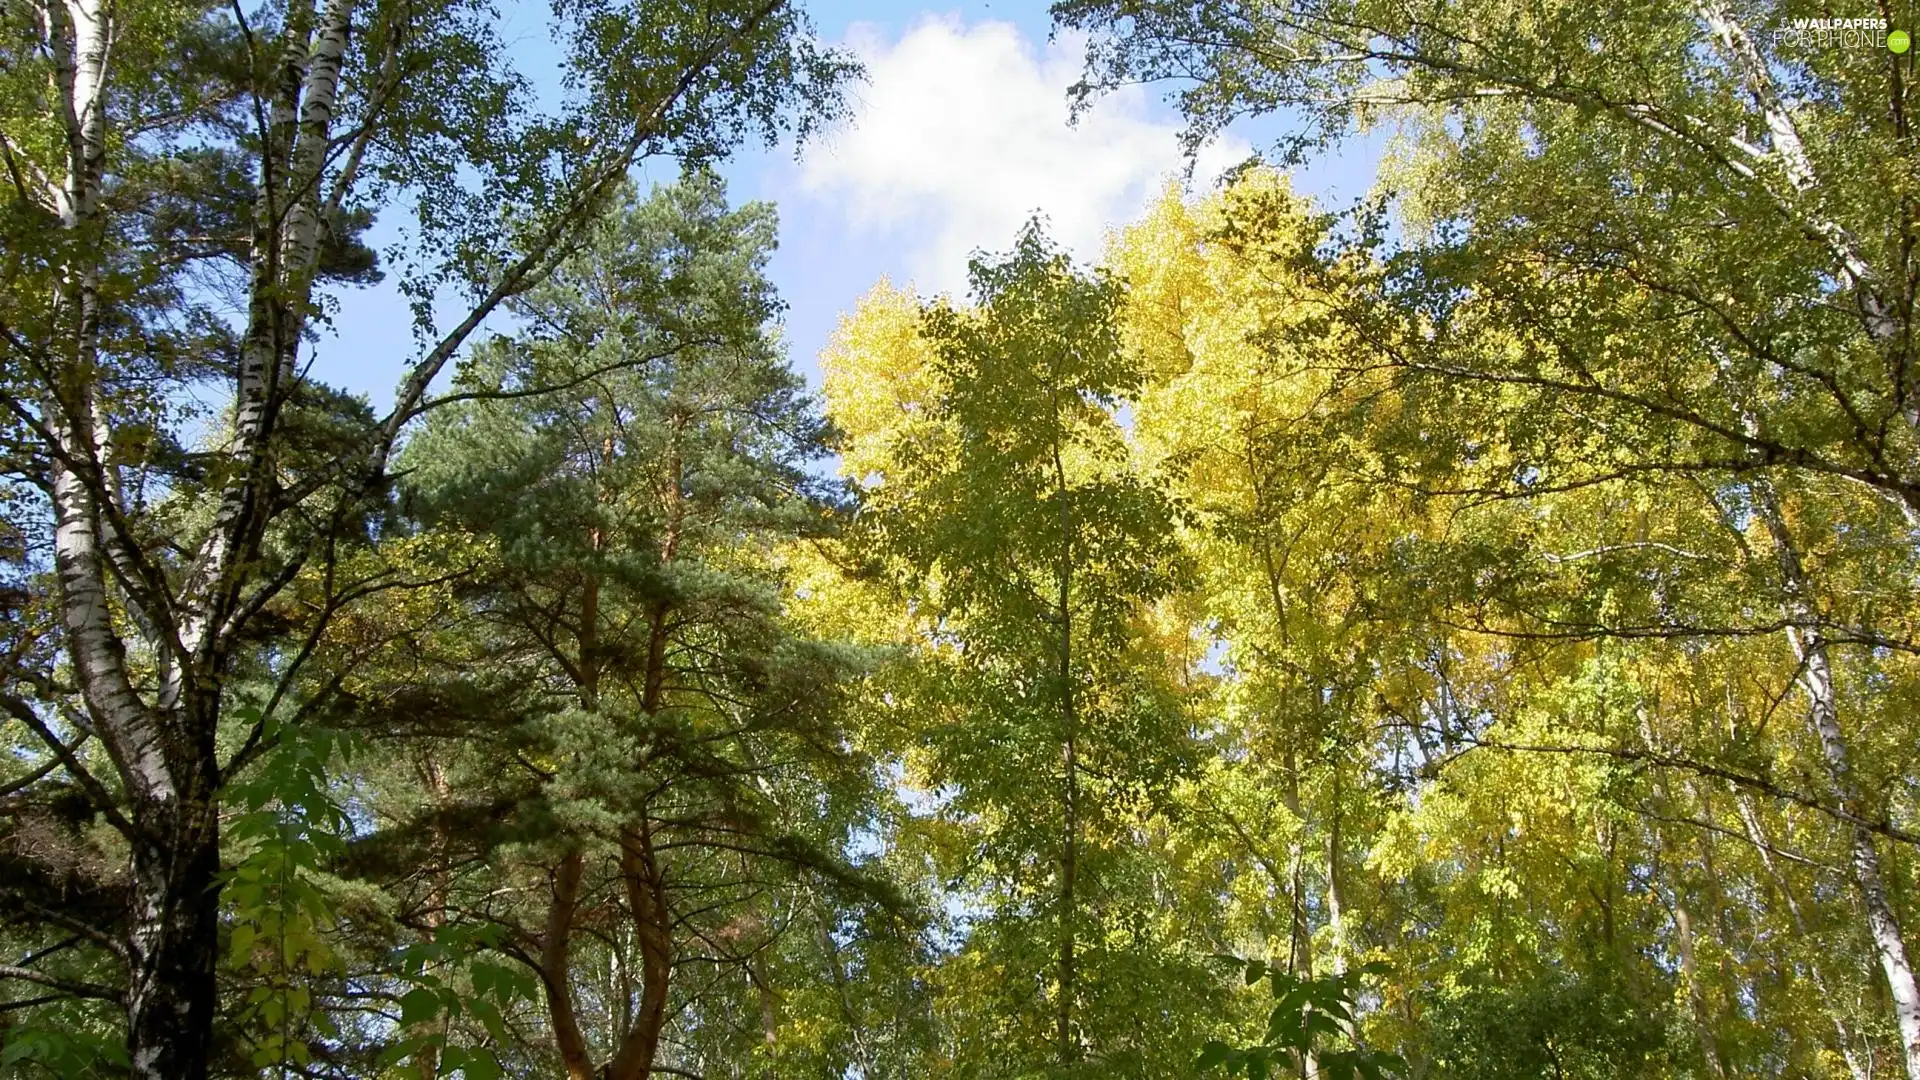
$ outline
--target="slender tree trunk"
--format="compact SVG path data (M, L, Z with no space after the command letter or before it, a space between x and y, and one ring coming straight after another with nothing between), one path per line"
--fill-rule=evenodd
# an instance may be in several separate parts
M1672 889L1671 913L1693 1033L1709 1072L1718 1080L1727 1076L1726 1064L1717 1040L1698 971L1693 916L1680 884L1676 883ZM1658 857L1669 862L1677 862L1667 830L1654 825L1655 847ZM1671 785L1662 773L1655 782L1663 810L1670 810L1675 802ZM1643 706L1638 711L1641 738L1651 747L1655 738L1648 710Z
M1326 901L1331 942L1330 968L1336 974L1344 974L1346 970L1346 943L1344 877L1341 859L1341 827L1339 771L1336 766L1333 781L1333 804L1330 809L1326 856L1327 885Z
M634 1020L608 1070L608 1080L645 1080L652 1071L667 1018L668 994L672 964L671 911L652 836L643 815L641 825L622 830L621 869L629 906L641 952L641 1002Z
M1703 1058L1714 1077L1723 1079L1727 1074L1718 1046L1712 1035L1712 1028L1703 991L1699 981L1691 913L1676 889L1672 911L1683 976L1696 1039L1700 1045Z
M814 908L818 924L819 940L834 985L842 1019L847 1026L848 1035L853 1047L855 1060L861 1076L870 1080L879 1080L867 1044L864 1026L856 1016L848 989L848 978L840 956L839 946L833 935L833 929L822 906L815 903Z
M90 724L114 764L119 790L96 797L129 842L126 1012L131 1074L141 1080L198 1080L207 1074L213 1038L220 854L218 796L223 775L214 748L222 681L248 618L279 585L261 583L258 553L272 521L294 501L282 489L275 418L292 388L329 209L343 205L385 105L364 99L366 127L345 141L332 131L357 0L288 0L258 128L242 139L259 163L249 256L249 294L236 369L232 449L208 531L173 589L143 552L118 500L102 394L102 327L116 315L101 293L103 247L115 233L101 211L110 137L106 104L116 43L115 0L34 0L55 101L48 117L63 136L64 176L47 182L46 199L67 233L61 277L45 321L54 333L45 352L50 375L41 411L49 453L63 651L79 685ZM370 442L343 453L333 464L378 476L437 375L486 316L546 267L597 213L603 197L715 63L784 5L770 0L741 27L716 37L701 56L686 58L659 98L636 112L628 137L555 200L560 209L466 316L407 371L393 407ZM138 693L127 674L127 645L116 623L124 613L148 638ZM547 936L564 957L573 911L561 903L558 931ZM577 890L581 869L571 859L561 870ZM368 486L347 480L343 501L360 497Z
M1721 54L1744 85L1763 122L1772 148L1769 156L1782 168L1793 194L1768 191L1797 222L1827 247L1843 283L1853 291L1863 328L1878 346L1893 348L1901 328L1894 311L1878 291L1881 276L1867 259L1858 242L1840 223L1812 209L1817 201L1808 197L1822 186L1800 133L1791 107L1776 85L1772 72L1725 0L1705 0L1694 5L1697 15L1710 31ZM1904 387L1908 396L1897 404L1909 425L1920 424L1911 388ZM1752 180L1760 175L1749 169L1743 175Z
M748 968L751 981L755 989L760 1009L763 1040L769 1051L776 1047L778 1039L778 1003L770 982L766 977L764 954L756 953L750 961Z
M1324 845L1326 881L1324 897L1331 940L1328 968L1334 975L1345 974L1346 968L1344 929L1344 900L1340 854L1341 837L1339 799L1339 771L1337 765L1333 772L1333 788L1326 841ZM1303 1074L1310 1078L1322 1075L1316 1054L1304 1054ZM1352 1020L1342 1019L1335 1021L1341 1032L1350 1039L1355 1035ZM1311 978L1313 968L1312 957L1311 932L1309 927L1306 937L1307 973Z
M443 816L449 792L445 774L437 760L429 750L418 760L418 771L423 787L431 799L434 810L430 864L426 871L429 883L422 923L430 933L436 933L445 924L451 889L449 858L450 837ZM420 1080L436 1080L439 1068L439 1046L429 1043L421 1048L414 1058ZM444 1035L448 1028L449 1018L441 1017L420 1026L417 1035Z
M585 865L584 857L578 850L565 854L552 876L552 896L540 956L539 973L547 998L549 1019L568 1080L596 1080L585 1040L579 1025L570 980L570 947L573 922L578 906Z
M295 382L296 359L311 302L320 242L319 191L355 0L329 0L316 25L313 1L289 4L274 92L260 137L260 169L249 250L248 323L241 341L235 400L236 477L222 491L212 527L182 590L180 642L204 673L222 665L227 625L241 607L243 588L251 574L250 562L277 510L276 426L279 412ZM164 671L158 702L166 708L186 689L186 671Z
M155 712L140 700L127 676L124 644L114 629L103 554L99 508L83 479L58 463L52 471L56 520L54 560L69 656L77 674L90 717L127 787L131 907L126 941L129 979L125 1000L130 1068L138 1080L199 1080L207 1075L214 1014L219 870L218 772L213 738L219 706L218 693L199 693L170 714ZM92 431L77 426L62 433L62 443L77 461L92 457Z
M1300 770L1292 739L1288 739L1283 764L1286 780L1284 803L1300 829L1290 847L1289 871L1284 881L1275 882L1287 890L1289 898L1288 973L1312 976L1311 933L1304 896L1306 849L1306 815L1300 792ZM1283 563L1285 558L1277 559L1271 537L1264 531L1258 535L1258 548L1269 601L1272 607L1275 634L1284 649L1291 646L1291 630ZM1247 476L1255 493L1255 513L1261 521L1272 520L1279 510L1270 503L1266 467L1258 449L1260 442L1257 432L1250 427L1242 431L1240 445ZM1338 900L1333 894L1334 848L1338 838L1328 837L1329 901L1337 912ZM1312 1074L1318 1067L1309 1054L1302 1064L1303 1073Z
M58 209L78 256L68 267L52 310L72 328L45 411L49 434L59 450L51 466L54 557L65 642L90 717L128 789L131 910L126 942L129 979L125 1000L131 1073L140 1080L200 1080L207 1075L215 991L212 962L216 944L218 820L212 797L217 778L210 765L212 715L184 718L207 723L207 739L169 740L168 716L147 708L127 675L125 646L114 626L103 535L111 507L103 505L99 469L105 432L96 428L100 411L97 393L102 313L99 293L101 196L107 151L106 89L114 30L111 6L101 0L46 0L39 7L65 141L66 163ZM207 757L194 753L204 740Z
M1763 868L1786 906L1796 933L1803 940L1808 940L1810 928L1785 876L1774 859L1770 842L1746 795L1735 794L1736 806L1744 828L1757 853ZM1846 1013L1838 1005L1838 999L1818 955L1812 955L1808 962L1809 973L1835 1031L1838 1048L1854 1080L1871 1080L1873 1073L1855 1050L1855 1036Z
M1058 979L1060 988L1056 1017L1056 1033L1061 1064L1069 1065L1078 1060L1079 1044L1073 1028L1076 985L1077 890L1079 866L1080 825L1078 811L1078 765L1071 704L1063 707L1069 729L1064 740L1062 758L1064 781L1064 812L1060 894Z
M1058 990L1055 1021L1058 1058L1063 1068L1079 1061L1080 1047L1073 1027L1076 986L1077 897L1080 837L1076 698L1074 686L1071 598L1075 555L1074 526L1059 442L1056 434L1052 457L1059 508L1061 550L1058 569L1056 613L1059 647L1057 677L1059 681L1062 732L1063 835L1060 864ZM1054 418L1056 433L1059 421L1057 406Z
M343 204L375 123L343 143L332 130L357 0L289 0L258 130L248 133L260 160L249 256L249 296L236 373L231 463L206 536L173 591L142 552L118 505L100 393L101 327L112 315L101 299L102 199L109 144L107 94L116 35L113 0L36 0L64 147L65 175L46 195L69 235L67 262L47 320L59 337L47 351L52 376L42 411L53 460L50 473L64 650L82 691L89 722L113 761L126 811L112 816L129 841L128 987L125 996L131 1072L140 1079L197 1080L207 1074L214 1016L220 853L218 797L222 776L213 746L221 701L218 689L260 586L257 554L271 523L288 505L277 457L276 417L293 385L328 209ZM457 326L411 368L378 437L337 461L382 472L401 429L416 413L434 378L486 315L545 266L596 213L603 196L717 59L782 6L776 0L681 66L680 78L635 118L629 138L558 201L563 208ZM127 675L126 646L115 624L123 610L150 640L152 693L144 699ZM564 958L572 908L558 903L558 932L547 935ZM576 890L581 869L570 858L561 871ZM332 193L321 190L329 169L334 170ZM349 482L348 500L366 490Z
M1771 483L1763 476L1751 482L1756 508L1774 543L1785 589L1784 612L1790 625L1786 633L1800 666L1799 683L1808 703L1808 717L1819 741L1829 779L1842 809L1856 819L1871 820L1858 789L1847 742L1840 726L1833 670L1826 642L1810 601L1807 575ZM1908 1080L1920 1080L1920 992L1894 909L1886 889L1879 854L1870 831L1856 824L1850 827L1851 862L1855 884L1865 910L1869 932L1889 987L1902 1042Z
M119 742L135 750L136 760L119 762L131 788L133 910L129 937L128 1048L134 1076L194 1080L208 1074L215 1006L220 853L218 796L221 780L214 742L221 705L218 683L227 665L228 625L238 606L248 561L270 518L272 420L290 375L317 257L317 220L311 210L329 129L353 0L330 0L317 43L308 39L309 18L290 19L281 76L286 91L275 107L278 120L298 106L311 182L274 206L275 144L263 146L263 219L256 221L252 310L256 320L243 351L236 422L246 476L225 491L211 532L183 589L180 619L159 642L161 685L155 709L117 709L142 721ZM80 50L75 87L90 85L96 103L79 125L85 142L100 143L81 172L97 185L104 156L101 92L109 31L99 27L97 48ZM101 27L102 6L84 0L70 9ZM88 527L97 534L109 507L94 505ZM302 203L309 211L287 223L279 213ZM93 331L82 334L92 348Z
M125 1000L130 1068L137 1080L200 1080L207 1075L214 1017L219 868L218 770L212 741L220 702L216 692L192 695L169 715L149 708L134 690L127 674L125 646L115 630L103 552L102 509L93 490L75 470L56 461L52 471L55 520L54 560L67 647L91 719L127 788L130 910L126 944L129 978ZM78 419L56 433L64 452L75 462L95 461L91 382L83 374L69 389L66 414Z
M638 1010L608 1070L609 1080L645 1080L652 1071L668 1015L668 999L672 968L672 915L665 881L654 842L647 808L641 807L635 823L622 827L620 864L629 910L641 954L641 998ZM669 603L659 599L650 605L647 642L642 677L642 710L651 718L664 709ZM660 548L663 565L676 558L684 512L681 490L685 480L678 448L679 424L676 420L661 490L667 521Z
M568 1080L598 1080L578 1017L574 995L570 943L586 866L585 854L577 846L569 849L552 875L552 887L538 970L548 1003L549 1022ZM598 629L601 583L597 566L589 571L581 588L581 615L575 630L577 649L573 672L582 709L593 712L599 705ZM601 552L606 538L603 530L596 525L588 531L589 550Z
M576 634L578 685L582 708L590 712L598 709L599 660L600 653L597 630L602 584L597 568L588 574L581 593L581 620ZM590 549L597 553L601 550L603 535L601 530L593 529L590 536Z
M1299 761L1290 738L1283 754L1282 764L1286 779L1282 794L1284 803L1296 824L1296 831L1289 847L1289 861L1285 885L1289 905L1288 974L1312 978L1314 968L1311 946L1311 930L1305 896L1307 848L1306 837L1306 809L1300 794Z

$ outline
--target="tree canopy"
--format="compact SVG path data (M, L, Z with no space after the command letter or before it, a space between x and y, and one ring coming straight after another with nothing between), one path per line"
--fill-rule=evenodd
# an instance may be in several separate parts
M1806 27L1804 5L1660 4L1620 10L1484 2L1060 0L1055 25L1089 34L1079 105L1136 82L1172 82L1191 148L1253 116L1279 140L1214 186L1172 183L1083 263L1034 220L1013 237L980 237L964 297L877 284L840 320L811 389L789 357L770 269L776 208L732 201L714 166L740 145L835 123L856 67L785 3L556 3L565 93L545 107L485 3L330 0L255 7L29 0L0 9L0 505L0 1076L186 1078L1164 1078L1920 1078L1920 739L1920 389L1914 335L1920 183L1910 10L1883 7L1865 32ZM386 278L415 302L416 334L394 344L390 409L328 384L310 352L346 288ZM1315 204L1286 170L1388 127L1393 136L1373 194L1349 208ZM656 157L678 178L643 189L634 167ZM375 221L407 223L387 250L367 242Z

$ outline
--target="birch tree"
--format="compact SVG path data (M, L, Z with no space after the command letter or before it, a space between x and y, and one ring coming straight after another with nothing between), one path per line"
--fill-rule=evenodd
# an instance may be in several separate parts
M1375 125L1397 125L1399 141L1382 185L1404 231L1391 246L1362 220L1359 239L1381 258L1375 304L1325 295L1372 355L1336 368L1382 372L1473 417L1466 439L1433 438L1435 413L1407 426L1401 482L1497 499L1530 499L1594 486L1675 483L1718 493L1775 529L1782 520L1737 491L1774 482L1861 489L1845 530L1884 531L1888 512L1918 521L1913 359L1915 198L1920 186L1912 129L1913 57L1885 48L1886 29L1845 38L1790 32L1797 5L1668 4L1605 20L1573 5L1338 3L1196 5L1067 0L1054 8L1062 24L1106 31L1091 43L1081 100L1130 80L1191 79L1179 97L1196 143L1240 116L1295 109L1281 152L1294 160ZM1821 674L1836 640L1904 651L1912 595L1863 624L1833 625L1844 603L1785 555L1755 590L1767 599L1706 623L1651 609L1635 631L1616 618L1542 629L1557 634L1769 633L1788 637L1826 759L1824 804L1854 803L1849 731ZM1913 971L1882 889L1872 840L1855 845L1853 886L1886 978L1910 1076L1917 1076ZM1626 565L1649 557L1634 535L1615 535L1584 557ZM1497 447L1508 470L1457 465ZM1879 807L1845 813L1879 823Z
M310 0L260 7L39 0L6 9L0 154L9 195L5 297L0 303L10 477L34 497L35 602L57 617L6 674L8 716L31 730L124 845L123 916L85 924L14 889L15 912L69 929L112 958L121 975L92 991L123 1005L132 1074L193 1080L206 1075L214 1027L221 793L308 704L295 692L305 651L261 643L264 615L303 573L326 578L325 617L374 585L328 574L335 553L365 536L395 447L411 421L435 408L434 381L499 305L542 277L602 211L635 162L661 154L699 160L829 114L848 63L813 44L804 17L780 0L684 9L593 0L556 4L553 27L569 95L561 112L540 113L485 4ZM318 386L306 357L338 281L374 270L358 235L376 212L413 218L397 260L420 317L414 348L396 347L394 404L377 417L362 410L318 441L295 419ZM228 687L242 669L264 672L272 689L236 722ZM191 388L224 394L197 443L177 411Z

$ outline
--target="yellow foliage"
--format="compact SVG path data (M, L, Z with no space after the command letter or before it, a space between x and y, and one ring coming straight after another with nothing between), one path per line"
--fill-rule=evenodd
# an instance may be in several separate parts
M827 413L842 433L841 473L863 487L882 487L895 444L927 424L927 406L940 391L933 349L920 332L921 309L918 297L883 280L858 301L852 314L844 316L820 357Z

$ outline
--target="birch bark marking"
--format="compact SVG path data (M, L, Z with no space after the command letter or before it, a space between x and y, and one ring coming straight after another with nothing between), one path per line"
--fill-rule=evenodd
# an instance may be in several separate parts
M290 124L285 171L285 201L279 231L279 292L274 332L271 385L284 391L292 382L301 335L312 301L312 290L317 268L320 233L323 224L320 209L324 196L323 173L332 139L332 125L355 0L328 0L303 59L297 121Z
M304 308L317 261L320 222L319 209L323 194L322 174L332 136L332 124L355 0L328 0L311 45L296 134L288 171L290 190L285 237L286 255L284 260L298 304L295 310L297 324L304 325ZM290 340L297 342L297 326Z
M55 559L68 651L80 680L82 695L97 731L130 791L132 900L127 947L129 983L125 1000L130 1062L135 1077L198 1080L205 1075L214 1001L213 968L215 912L211 897L217 869L216 825L206 789L179 783L180 756L128 682L123 642L113 628L99 535L99 512L94 493L69 467L54 465ZM58 431L64 451L75 460L87 460L93 443L87 411L74 410ZM91 385L72 388L75 394L91 397Z
M246 562L272 515L273 431L278 409L291 386L318 260L322 179L355 0L329 0L315 27L311 1L290 11L275 96L263 132L260 186L251 241L248 319L236 389L234 452L244 467L222 495L215 523L192 574L182 643L206 666L217 666L221 631L238 606L242 582L235 567ZM176 678L162 702L171 703L187 690Z
M1750 36L1722 0L1704 0L1695 9L1718 43L1721 53L1740 78L1766 126L1774 153L1793 191L1803 199L1817 190L1820 182L1791 113ZM1872 339L1884 348L1894 345L1899 333L1899 324L1876 288L1881 277L1861 252L1859 244L1839 222L1818 213L1809 214L1800 206L1803 224L1825 242L1839 265L1841 277L1858 301L1863 325ZM1920 423L1920 411L1904 400L1899 404L1909 423Z
M236 389L234 453L245 465L222 496L220 509L182 597L179 660L166 666L151 730L139 743L143 751L158 743L158 769L143 769L144 785L136 781L134 817L141 830L133 851L133 980L128 999L129 1047L136 1076L196 1079L206 1075L212 1029L218 901L219 836L216 800L220 774L212 743L221 704L221 677L227 658L227 623L238 606L246 564L271 518L273 419L290 383L317 252L318 173L329 134L352 0L330 0L316 37L310 4L289 11L276 96L263 134L260 183L251 256L249 322ZM298 175L304 160L312 172Z
M1756 508L1773 541L1786 590L1783 608L1789 624L1787 636L1801 668L1800 687L1808 702L1808 717L1821 745L1824 762L1842 809L1856 820L1865 819L1845 737L1839 725L1833 673L1828 647L1809 601L1806 572L1770 481L1762 475L1749 482ZM1893 907L1886 891L1879 855L1871 832L1858 824L1851 826L1850 849L1855 882L1867 915L1868 927L1890 991L1900 1031L1908 1080L1920 1080L1920 993Z
M63 226L79 238L80 260L68 266L59 306L70 309L72 343L47 406L48 429L60 451L51 468L55 566L66 642L88 712L128 788L131 904L126 947L129 975L124 1001L131 1074L141 1080L200 1080L207 1075L215 997L217 822L213 807L212 726L199 738L172 728L137 696L126 673L125 644L113 624L102 523L118 517L100 457L98 378L100 311L97 243L106 152L106 97L113 30L112 7L103 0L54 0L42 7L68 150Z
M100 531L101 510L94 492L71 466L95 460L97 441L94 379L98 356L99 313L97 261L87 255L79 267L71 267L63 287L74 314L73 345L63 379L47 409L50 429L62 451L52 464L56 572L60 581L64 626L85 699L116 757L132 756L125 737L137 729L144 709L125 676L123 643L112 628ZM83 236L95 229L104 152L104 86L110 28L99 0L53 0L44 7L48 45L52 50L68 149L64 227Z
M90 225L99 212L99 195L105 160L105 89L112 32L110 11L102 0L51 0L47 7L48 28L56 51L56 79L60 84L69 155L66 200L70 227Z
M53 466L53 499L56 518L54 560L60 588L63 627L84 700L106 748L123 776L153 780L165 777L165 767L151 733L145 706L133 690L125 671L125 646L113 628L102 558L90 491L74 472L56 461ZM88 433L69 424L59 434L69 454L85 445Z
M1790 916L1796 933L1804 940L1809 938L1809 927L1785 876L1773 857L1773 849L1747 795L1735 793L1736 807L1747 836L1753 845L1763 868L1775 890L1781 897ZM1871 1080L1871 1070L1856 1052L1854 1033L1817 956L1810 956L1808 962L1809 974L1821 998L1823 1007L1835 1029L1837 1045L1853 1080Z
M116 68L125 0L31 0L51 74L45 120L59 125L58 166L38 167L0 136L0 155L15 183L55 213L65 234L59 280L42 295L52 340L30 351L48 374L36 406L53 461L47 470L63 661L71 667L88 719L118 771L116 790L99 801L130 844L128 926L117 945L130 966L125 993L131 1072L135 1077L198 1080L207 1075L214 1019L221 766L213 741L238 630L264 592L255 558L276 516L305 496L345 477L346 500L363 493L369 482L350 471L381 472L402 426L421 406L429 383L489 311L551 264L601 211L606 197L644 150L673 150L685 141L667 121L676 104L739 80L716 63L729 52L757 55L758 32L786 0L754 0L742 26L707 28L699 54L680 62L678 76L631 124L628 138L591 161L579 179L554 197L559 208L500 280L457 326L406 372L405 392L372 441L342 453L301 489L281 491L275 415L295 383L298 353L329 217L349 196L361 153L371 142L387 97L360 96L366 125L343 139L334 131L348 67L355 13L371 6L356 0L288 0L263 45L264 78L251 131L226 131L234 147L254 158L247 314L234 381L233 438L223 450L233 470L215 498L214 522L177 581L161 571L121 494L110 419L118 410L104 328L119 324L114 294L101 288L114 218L129 208L103 198L105 174L120 169L112 124L127 75ZM382 88L399 67L391 41L379 60ZM569 870L555 889L578 897L580 873ZM553 940L564 951L568 926Z
M131 1073L140 1080L202 1080L206 1075L215 1001L213 959L216 951L218 844L210 771L197 771L167 739L160 722L135 693L126 675L124 644L113 628L91 492L71 470L56 463L54 470L55 560L67 646L93 723L129 790L131 897L126 945L128 984L124 1002ZM82 451L91 440L82 420L60 432L70 453ZM211 755L211 727L206 748Z

